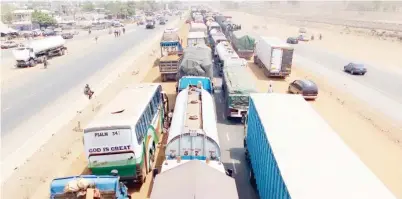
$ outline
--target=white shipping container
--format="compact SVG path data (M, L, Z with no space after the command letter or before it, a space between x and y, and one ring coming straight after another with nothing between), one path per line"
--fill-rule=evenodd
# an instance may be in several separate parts
M265 68L271 72L272 72L276 73L281 71L283 48L292 48L292 47L283 41L277 38L269 37L261 37L261 38L256 44L255 51L255 55L257 55L258 59L264 64Z

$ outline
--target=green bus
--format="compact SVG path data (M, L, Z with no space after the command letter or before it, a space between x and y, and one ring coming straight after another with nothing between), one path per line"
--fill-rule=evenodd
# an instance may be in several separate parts
M109 175L113 170L117 170L121 179L127 181L132 181L136 183L144 183L147 173L151 172L154 166L156 147L162 135L166 115L168 108L168 99L160 84L141 83L128 86L121 91L111 102L104 107L84 130L83 142L88 163L88 167L94 175Z

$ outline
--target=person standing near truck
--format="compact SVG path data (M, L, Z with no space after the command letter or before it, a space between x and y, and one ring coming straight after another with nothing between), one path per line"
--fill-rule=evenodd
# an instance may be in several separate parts
M272 81L269 81L268 93L273 93L273 90Z
M48 63L47 57L45 55L43 59L44 69L47 69Z

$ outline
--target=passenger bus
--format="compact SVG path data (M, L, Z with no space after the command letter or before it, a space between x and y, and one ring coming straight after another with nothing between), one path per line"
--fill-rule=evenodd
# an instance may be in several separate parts
M218 170L225 173L226 172L221 161L221 154L217 126L217 122L215 112L215 105L212 95L201 87L201 89L190 86L181 91L177 96L172 120L167 141L165 152L166 158L162 166L161 173L176 167L186 162L194 160L201 161Z
M168 107L168 99L160 84L155 84L144 83L140 84L134 84L126 87L108 104L104 107L84 130L83 142L88 163L88 168L96 175L106 175L110 174L112 170L117 170L122 180L133 181L137 183L141 183L145 181L146 174L152 170L155 157L156 146L160 140Z

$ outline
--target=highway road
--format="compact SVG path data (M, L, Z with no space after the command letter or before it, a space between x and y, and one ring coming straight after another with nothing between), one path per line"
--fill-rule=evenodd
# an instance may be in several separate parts
M327 50L316 47L310 46L306 43L301 43L297 45L293 45L295 49L294 66L301 67L310 70L315 74L327 79L330 84L336 87L340 90L351 93L358 98L367 103L376 110L393 119L400 124L402 123L402 72L394 71L388 71L386 67L376 66L365 63L364 60L355 60L350 57L346 57L332 53ZM356 62L365 64L368 71L364 76L356 75L352 75L343 71L343 66L350 62Z
M30 81L18 87L13 89L6 93L2 93L2 107L1 112L2 116L1 127L3 132L1 136L7 135L17 126L35 115L47 105L51 103L60 97L72 88L79 86L78 84L83 82L98 71L102 70L106 66L111 63L127 50L132 48L148 38L154 37L160 31L156 31L167 27L157 25L157 28L153 30L147 30L142 26L131 32L127 32L119 38L97 43L98 47L88 54L84 52L82 56L75 56L62 63L50 68L45 72L35 74L35 77L30 77Z
M95 36L99 36L108 35L108 29L104 29L106 30L101 30L91 31L93 32L89 35L87 31L79 31L81 32L77 35L74 35L73 39L67 39L66 42L67 44L71 43L78 42L88 39L91 39L95 37ZM9 60L13 61L12 49L2 49L1 51L2 67L9 67L9 65L3 65L3 63L7 62L7 64ZM131 29L137 25L130 24L126 26L126 29ZM15 42L20 43L27 43L27 41L18 41L18 40Z
M258 195L249 182L249 169L244 154L245 150L243 146L244 130L244 125L241 124L239 120L235 120L231 121L227 120L224 114L225 103L223 94L221 90L222 86L222 80L217 73L217 70L215 70L215 84L216 88L214 96L216 108L217 126L219 134L219 141L221 146L222 160L223 164L226 169L233 169L237 187L239 199L259 199Z

